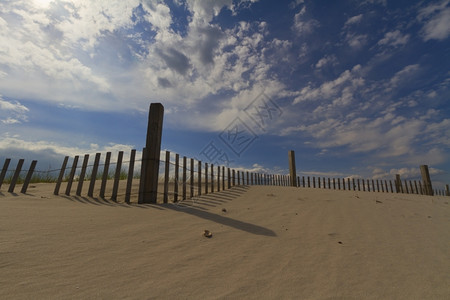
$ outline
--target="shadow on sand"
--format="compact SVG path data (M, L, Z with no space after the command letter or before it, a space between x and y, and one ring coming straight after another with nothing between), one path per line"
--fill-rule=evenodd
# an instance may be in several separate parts
M220 214L210 212L211 209L223 206L233 200L243 195L250 188L247 186L235 186L227 190L211 193L204 195L198 196L175 203L157 204L143 204L118 202L106 199L80 196L71 196L61 195L61 197L70 201L91 205L129 208L152 209L163 210L167 209L188 214L207 220L211 221L256 235L261 235L275 237L276 233L267 228L242 221L236 220Z
M79 203L92 205L103 206L117 207L130 208L134 207L136 208L147 209L151 208L160 210L164 210L164 208L160 207L156 204L142 204L138 205L134 203L129 204L127 203L121 202L117 202L115 201L102 198L91 197L77 196L68 196L64 195L66 196L60 196L63 198L69 200L73 202L79 202Z
M264 227L241 221L230 218L219 214L208 212L209 208L217 207L243 195L247 191L248 187L246 186L238 186L227 190L210 194L204 195L187 200L180 203L164 204L165 208L188 214L224 225L230 227L257 235L261 235L275 237L276 233L269 229Z

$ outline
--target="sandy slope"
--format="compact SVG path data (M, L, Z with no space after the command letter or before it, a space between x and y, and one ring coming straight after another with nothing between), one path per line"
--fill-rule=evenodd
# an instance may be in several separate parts
M239 187L186 202L186 206L164 205L130 205L77 197L52 197L53 185L39 184L26 195L12 195L2 191L0 195L0 299L238 299L450 299L450 197L439 197L281 187ZM213 237L209 239L202 236L204 229L212 231Z

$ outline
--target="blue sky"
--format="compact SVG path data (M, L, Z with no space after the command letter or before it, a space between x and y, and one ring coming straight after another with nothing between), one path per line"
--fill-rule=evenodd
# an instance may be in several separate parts
M287 150L296 150L297 167L300 175L392 179L398 172L403 178L417 179L420 164L429 164L434 183L450 183L450 1L392 1L386 0L348 1L268 0L216 1L70 0L2 0L0 7L0 157L37 159L40 170L59 167L64 155L82 155L86 153L139 149L144 147L149 104L160 101L165 108L162 148L207 162L228 164L233 167L262 172L287 173Z

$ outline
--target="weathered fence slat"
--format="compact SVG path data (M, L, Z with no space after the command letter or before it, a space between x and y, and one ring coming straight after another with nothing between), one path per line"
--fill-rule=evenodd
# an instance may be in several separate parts
M225 190L225 168L226 167L222 166L222 190Z
M125 198L125 202L129 204L131 199L131 194L132 184L134 173L134 166L135 162L136 150L134 149L132 149L130 154L129 169L128 173L126 189Z
M164 185L164 190L163 199L163 203L168 203L168 198L169 180L169 176L170 158L170 151L165 151L165 166Z
M173 199L174 203L178 202L179 181L179 154L176 154L175 157L175 168L174 191L174 195Z
M86 154L84 157L83 163L82 164L82 168L79 177L79 179L76 194L76 195L81 196L82 189L86 172L87 167L89 158L89 154Z
M190 198L194 197L194 160L192 157L190 160Z
M220 166L217 166L217 191L220 191L220 168L221 170Z
M21 190L21 193L26 193L27 189L32 177L35 167L37 163L36 159L35 161L34 159L31 164L25 179Z
M70 196L70 193L71 189L75 174L78 162L79 156L75 156L73 161L71 170L69 176L66 188L66 192L64 193L68 196Z
M201 180L202 174L202 162L200 161L198 161L198 176L197 174L198 180L198 195L199 197L202 193L201 191L202 189L202 178Z
M93 168L91 174L91 178L88 193L88 197L93 197L94 187L95 189L95 184L97 177L98 170L101 154L102 153L96 153L95 157L94 162Z
M11 159L7 158L6 160L5 158L5 162L2 168L2 170L0 174L0 189L1 187L7 172Z
M182 200L186 200L186 189L187 173L187 169L186 164L187 166L187 160L186 156L183 156L183 162L182 179Z
M211 164L211 191L213 194L214 190L214 166L215 165Z
M117 161L114 180L113 187L113 189L111 199L113 201L117 201L117 199L119 184L121 172L123 157L123 151L119 151Z
M100 193L99 197L103 199L105 198L105 194L106 186L108 178L109 168L111 156L111 152L107 152L106 155L105 159L103 172L101 186ZM145 151L142 152L145 153Z
M10 193L14 193L15 186L19 178L20 174L24 161L24 159L20 159L18 162L17 166L11 181L8 191Z
M58 195L59 193L60 188L65 172L69 157L70 156L65 156L60 172L58 177L56 185L54 191L54 195Z
M208 163L205 163L205 194L208 194L208 181L209 183L208 176Z

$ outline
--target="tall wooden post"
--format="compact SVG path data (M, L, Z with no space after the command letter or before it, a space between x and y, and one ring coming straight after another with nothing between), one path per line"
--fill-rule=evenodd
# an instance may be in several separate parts
M150 107L145 151L147 151L146 160L142 162L145 172L143 178L140 179L144 181L143 186L143 190L140 196L139 203L156 203L157 201L158 180L161 144L163 122L164 108L161 103L151 103Z
M425 192L424 194L433 196L431 195L435 194L433 192L432 185L429 173L428 166L426 165L421 165L420 167L422 178L422 179L424 186Z
M445 196L450 196L450 193L449 186L450 185L446 184L445 189Z
M289 162L290 178L290 185L294 187L298 186L297 185L296 177L297 178L296 172L295 155L295 154L294 150L290 150L288 153Z

